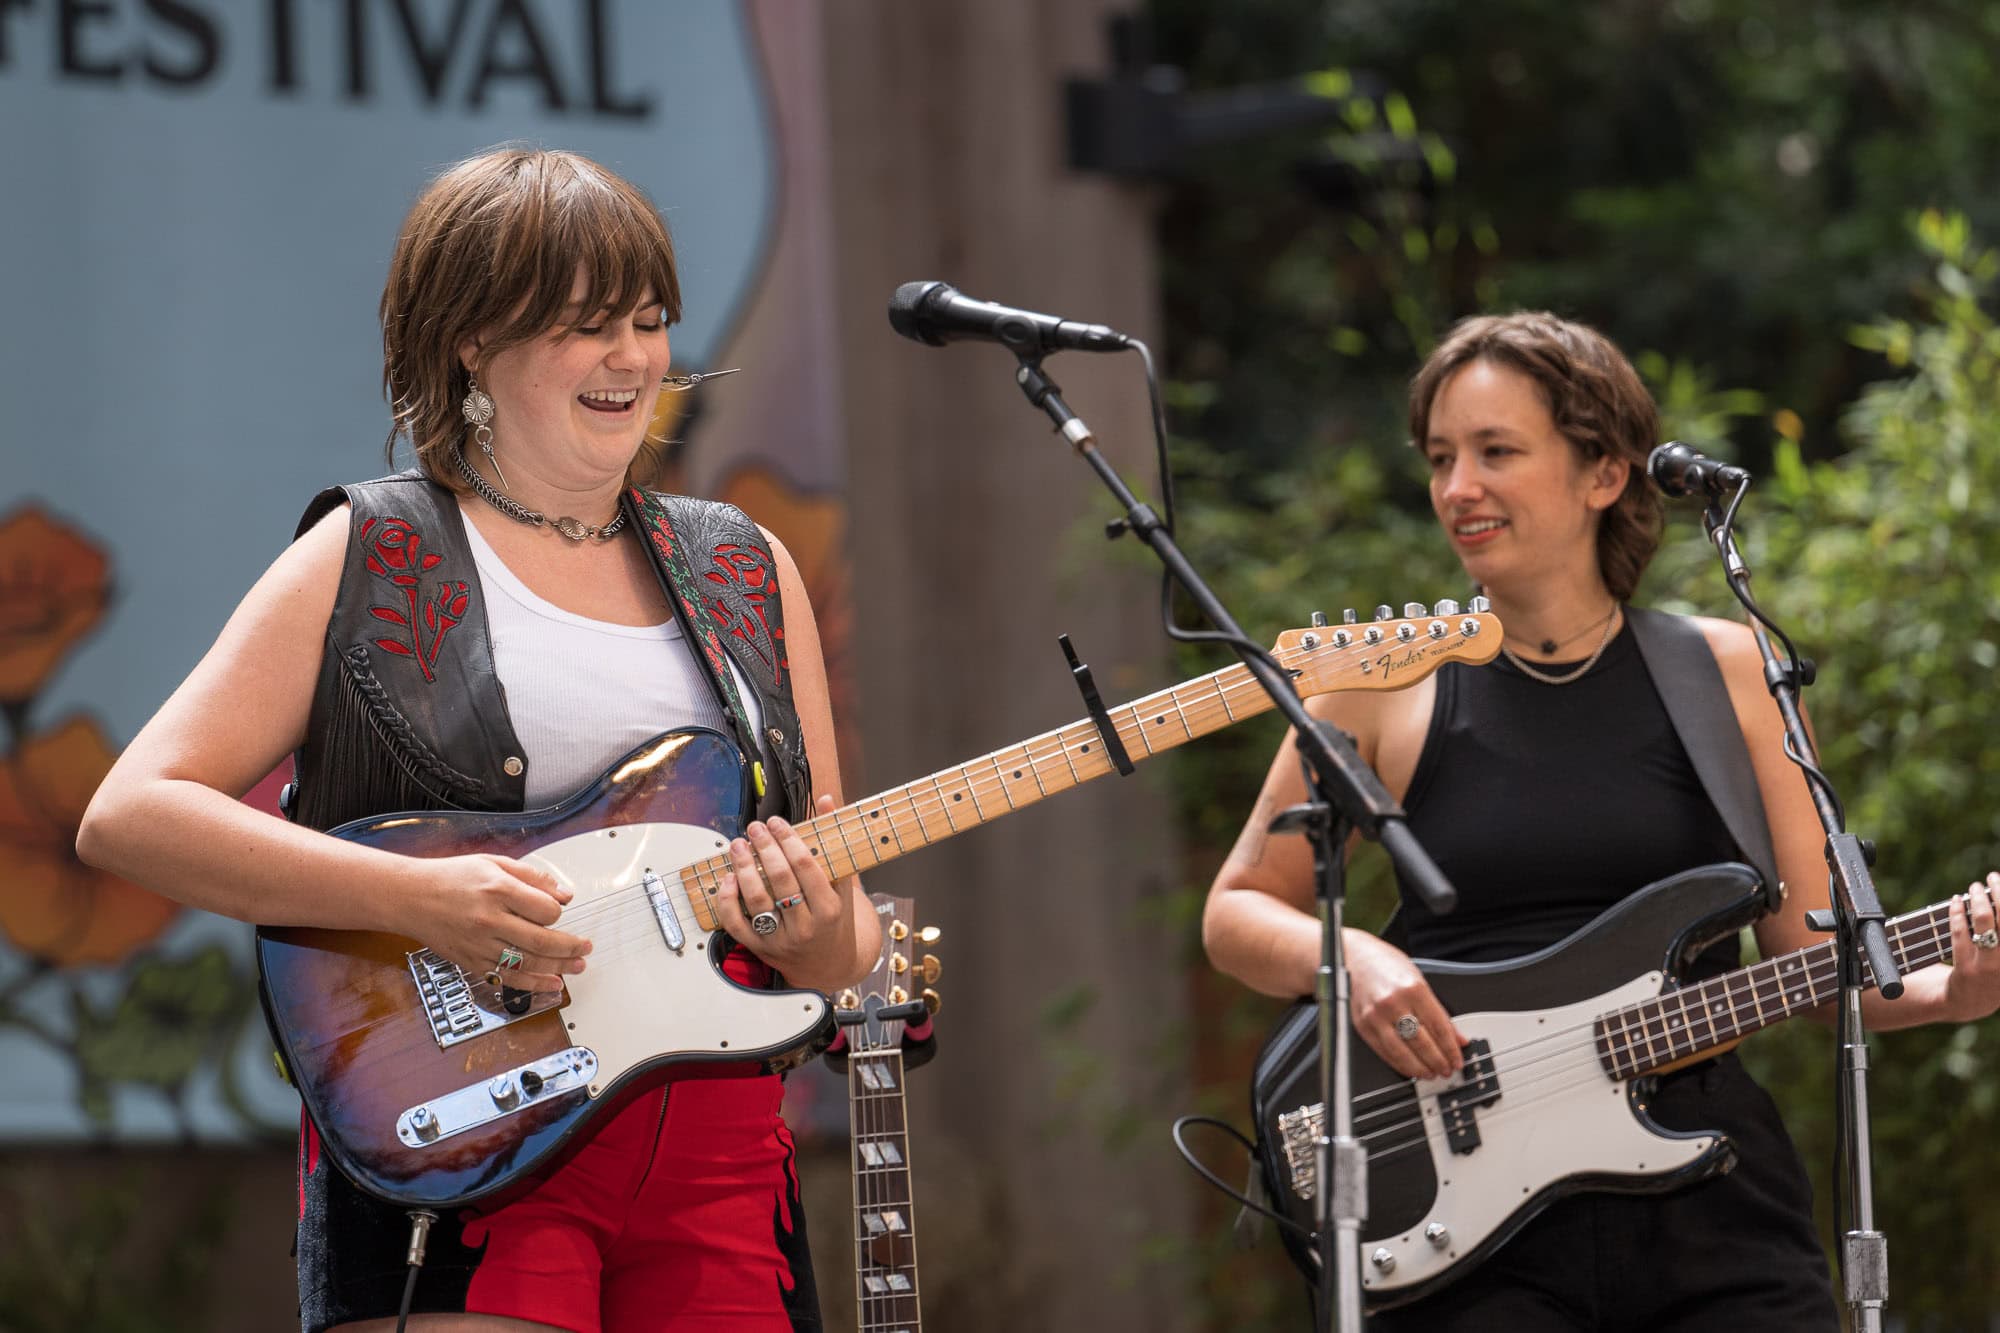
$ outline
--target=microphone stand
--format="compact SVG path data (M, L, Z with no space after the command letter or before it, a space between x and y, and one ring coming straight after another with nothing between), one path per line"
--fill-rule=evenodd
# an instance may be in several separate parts
M1367 1202L1366 1155L1353 1135L1348 1042L1350 991L1342 946L1345 845L1350 830L1378 840L1430 910L1443 915L1456 907L1456 893L1407 827L1404 811L1355 751L1351 738L1307 713L1286 672L1246 638L1224 606L1191 565L1155 512L1135 497L1100 451L1089 427L1067 407L1034 350L1018 350L1017 383L1030 403L1044 412L1124 508L1126 519L1110 528L1110 537L1127 530L1146 543L1232 648L1295 730L1312 800L1280 814L1271 831L1303 830L1313 843L1322 938L1321 961L1316 974L1321 1091L1326 1112L1316 1146L1319 1181L1316 1222L1320 1267L1316 1309L1318 1327L1360 1333L1362 1322L1360 1243Z
M1875 1227L1867 1072L1869 1063L1861 1004L1865 978L1872 976L1885 999L1898 999L1905 989L1884 932L1884 913L1869 870L1874 858L1873 844L1845 830L1843 809L1823 771L1798 703L1798 693L1815 679L1812 662L1799 658L1787 637L1788 660L1780 661L1766 629L1778 629L1755 604L1749 592L1750 572L1733 538L1733 520L1751 481L1745 476L1724 510L1720 494L1712 497L1704 513L1704 527L1723 562L1727 583L1751 616L1751 627L1763 659L1766 682L1784 720L1787 756L1800 765L1826 834L1825 857L1829 870L1832 910L1807 913L1812 929L1835 933L1839 981L1837 1111L1839 1126L1836 1171L1846 1183L1834 1223L1841 1232L1841 1269L1851 1328L1856 1333L1880 1333L1888 1286L1887 1238Z

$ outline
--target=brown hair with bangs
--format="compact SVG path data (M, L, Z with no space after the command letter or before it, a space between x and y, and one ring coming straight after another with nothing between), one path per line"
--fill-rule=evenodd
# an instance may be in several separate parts
M1628 360L1611 341L1590 327L1543 312L1518 312L1506 315L1473 317L1458 322L1420 368L1411 383L1409 417L1412 446L1424 448L1433 401L1445 380L1472 361L1486 361L1524 374L1535 383L1558 431L1587 463L1608 456L1631 463L1623 492L1601 516L1597 536L1598 568L1612 596L1628 601L1657 548L1663 524L1663 504L1646 479L1646 462L1658 438L1658 408Z
M408 436L425 473L443 486L464 489L452 456L466 429L460 409L471 379L457 352L462 343L477 337L486 355L539 338L564 322L579 268L587 275L584 315L632 311L649 292L662 304L665 324L679 322L681 299L671 238L655 206L637 187L593 161L570 152L506 145L456 163L437 176L413 205L395 246L380 306L384 350L383 387L393 419L385 447L392 461L398 437ZM629 471L635 479L646 480L658 466L660 442L649 439Z

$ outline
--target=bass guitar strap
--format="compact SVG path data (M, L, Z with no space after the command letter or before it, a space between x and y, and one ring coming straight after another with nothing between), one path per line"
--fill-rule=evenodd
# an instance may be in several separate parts
M1703 787L1742 854L1763 879L1768 910L1775 910L1780 898L1774 846L1751 759L1719 667L1705 635L1694 619L1629 606L1625 613L1650 676Z

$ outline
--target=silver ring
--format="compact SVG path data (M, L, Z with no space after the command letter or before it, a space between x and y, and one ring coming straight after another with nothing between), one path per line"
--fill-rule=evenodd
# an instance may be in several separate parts
M1989 950L2000 947L2000 928L1990 928L1983 932L1971 934L1971 938L1974 945L1983 950Z
M1394 1027L1397 1035L1405 1041L1412 1041L1422 1032L1422 1026L1418 1018L1412 1014L1405 1014L1396 1020Z
M770 911L762 911L753 916L750 922L751 929L759 936L769 936L776 932L779 926L779 919L775 913Z
M504 946L498 958L497 967L502 970L512 970L520 968L524 961L524 955L517 949L512 946Z

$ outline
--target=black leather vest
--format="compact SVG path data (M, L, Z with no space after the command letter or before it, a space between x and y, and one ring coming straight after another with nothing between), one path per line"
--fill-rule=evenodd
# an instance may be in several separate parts
M525 764L495 671L482 590L455 495L415 471L320 492L298 524L301 534L343 502L352 505L349 547L287 812L300 823L324 830L357 818L407 809L519 810L525 805ZM628 523L640 533L681 627L742 746L770 776L757 804L760 816L810 810L810 774L792 695L775 564L759 529L734 505L632 490L622 500ZM741 670L761 705L761 733L752 735L724 654Z

